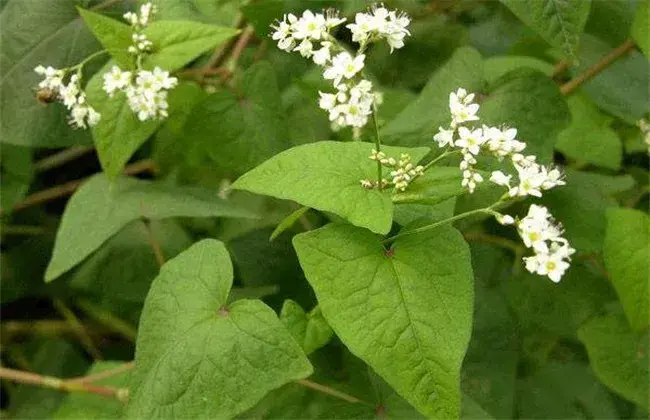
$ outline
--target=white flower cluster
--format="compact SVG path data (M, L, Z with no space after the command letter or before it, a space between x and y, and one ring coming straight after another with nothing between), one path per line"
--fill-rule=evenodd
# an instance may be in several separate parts
M451 113L451 121L449 127L445 128L439 127L439 132L432 137L440 147L457 148L462 154L463 158L460 164L460 168L463 172L462 186L467 187L471 194L479 183L483 182L483 176L474 168L477 163L476 156L483 152L501 159L509 157L518 175L518 183L511 186L512 175L507 175L500 171L494 171L491 175L490 180L498 185L507 186L510 197L531 195L540 197L543 191L564 184L561 172L557 169L536 164L536 157L531 155L525 156L520 153L525 149L526 144L516 139L517 129L505 127L502 128L483 126L478 128L470 129L462 124L479 120L477 113L480 106L474 102L475 95L468 92L460 87L456 92L451 92L449 100L449 106ZM459 138L454 138L457 133Z
M387 186L391 184L399 191L404 191L409 184L416 178L424 173L424 167L419 165L418 166L414 166L411 161L411 156L407 154L401 154L399 161L392 157L387 157L385 153L373 149L370 158L372 160L380 162L383 166L393 169L390 173L392 179L391 181L383 180L384 186ZM371 181L367 180L361 180L361 185L365 188L372 188L376 185Z
M138 70L135 76L130 72L121 70L118 66L113 66L110 72L104 74L104 81L103 88L111 98L116 91L122 91L126 94L129 106L133 112L137 114L138 118L142 121L159 118L164 118L168 116L167 110L168 106L167 99L168 91L176 86L178 81L176 77L170 77L168 72L157 67L152 71L142 70Z
M363 42L357 54L353 55L343 48L330 33L332 29L344 22L345 18L339 18L338 12L330 9L325 14L315 13L305 10L300 18L292 14L285 15L282 20L273 25L272 39L278 41L278 47L286 52L297 51L304 57L312 59L315 64L324 67L323 78L332 81L335 93L320 92L319 106L328 112L335 129L347 126L359 128L366 125L375 105L379 102L379 95L372 92L372 83L359 76L365 64L365 56L363 52L369 42L385 39L391 44L391 49L403 47L403 39L408 33L406 27L411 21L404 15L399 15L382 7L375 7L372 15L359 13L357 19L368 18L362 29L356 24L347 25L357 33L355 40Z
M546 207L532 204L527 215L516 223L519 234L526 246L534 251L534 256L524 257L525 266L528 271L535 274L548 276L555 283L559 282L561 278L570 265L570 256L575 253L575 249L571 248L567 240L561 236L563 232L561 226L556 223Z
M352 40L363 44L382 39L386 40L392 51L404 47L404 37L411 34L407 28L410 23L409 17L405 14L391 11L380 5L371 7L368 13L357 13L355 16L355 22L346 26L352 33Z
M69 123L76 128L84 128L95 125L101 120L101 115L91 106L87 103L85 94L80 85L79 74L72 74L67 85L64 82L66 71L54 68L50 66L46 67L39 65L34 69L37 74L44 76L44 79L38 85L41 90L45 90L48 94L62 102L70 111Z
M132 35L133 45L129 46L128 52L136 56L139 56L144 53L151 51L153 44L142 31L148 24L151 18L156 11L156 8L150 3L145 3L140 8L140 15L133 12L128 12L123 15L124 19L131 25L134 31Z

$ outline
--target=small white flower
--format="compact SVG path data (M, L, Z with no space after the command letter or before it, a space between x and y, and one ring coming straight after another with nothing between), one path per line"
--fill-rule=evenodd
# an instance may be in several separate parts
M58 92L63 85L63 78L65 75L65 71L57 69L50 66L46 67L39 65L34 70L36 73L45 77L44 80L39 83L39 88L44 89L50 89Z
M493 171L490 177L490 181L491 181L496 184L502 186L510 187L510 181L512 177L512 175L507 175L505 174L501 171Z
M294 51L299 51L300 55L306 58L310 58L313 54L313 45L309 39L305 37L298 46L294 48Z
M448 145L450 146L454 146L453 135L454 137L454 130L450 129L444 129L441 127L439 127L439 132L433 136L433 140L437 142L439 147L442 148Z
M294 28L293 37L299 40L307 38L315 40L320 40L323 35L326 31L325 18L322 14L314 14L309 10L305 10L299 20L293 26Z
M511 225L515 223L515 219L512 216L508 215L498 215L497 217L496 215L496 220L502 225Z
M353 58L348 52L341 52L335 56L332 60L331 66L326 69L323 75L324 78L328 80L334 80L334 85L338 86L342 78L350 79L363 69L364 65L365 55L361 54Z
M112 97L115 91L123 89L131 83L131 73L126 71L122 71L118 66L113 66L111 70L103 75L104 85L103 83L103 88L110 97Z
M329 9L326 11L325 18L325 24L328 29L334 28L335 27L346 21L346 18L340 18L338 11L334 9Z
M315 64L323 66L329 62L331 58L330 47L332 43L326 41L321 44L321 48L313 52L313 57L312 57Z
M486 140L484 136L481 128L476 129L472 131L464 127L459 127L458 132L460 139L456 140L455 146L460 147L465 150L474 155L478 154L481 146Z
M336 106L337 102L337 98L335 94L331 94L327 93L319 92L320 99L319 102L319 107L322 109L327 110L331 110Z
M355 23L349 24L346 27L351 30L352 34L352 38L353 42L362 42L368 39L372 31L376 30L375 21L374 17L366 13L357 13L355 16Z

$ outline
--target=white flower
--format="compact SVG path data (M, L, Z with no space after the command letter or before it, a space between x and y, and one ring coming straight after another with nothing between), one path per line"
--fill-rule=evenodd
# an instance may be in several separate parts
M352 31L352 42L362 42L368 39L372 31L376 30L375 21L374 17L366 13L357 13L355 16L355 23L349 24L345 26Z
M483 126L484 133L488 140L487 145L488 150L498 157L504 157L514 153L518 153L524 150L526 146L526 144L515 139L517 134L517 130L513 128L508 128L501 130L495 127L491 127Z
M481 145L485 142L486 138L483 136L483 132L481 128L476 129L472 131L464 127L459 127L458 132L460 138L455 142L455 146L460 147L465 150L474 155L476 155L479 153Z
M75 73L70 79L68 85L62 86L59 91L60 99L69 110L78 103L78 97L80 93L80 89L79 84L78 77Z
M331 58L330 52L331 42L326 41L321 43L321 48L313 52L313 57L312 57L315 64L323 66L328 62Z
M560 170L556 168L552 168L548 171L545 167L546 178L542 185L542 189L546 190L550 189L556 186L561 186L566 184L563 179L563 175Z
M363 69L364 65L365 55L361 54L353 58L348 52L341 52L335 56L332 60L331 66L326 69L323 75L324 78L329 80L333 79L335 86L339 85L342 78L350 79Z
M437 142L440 148L444 147L448 145L450 146L454 146L453 136L455 131L451 129L444 129L441 127L439 127L439 132L433 136L433 140Z
M89 106L88 105L88 109L87 122L89 126L94 126L98 124L98 123L101 119L101 115L93 108Z
M152 3L148 2L148 3L143 4L140 9L140 18L139 22L141 26L146 26L149 22L150 18L153 13L155 13L155 8Z
M310 40L306 38L302 40L302 41L298 46L294 48L294 51L299 51L302 57L309 58L313 55L313 44L309 41Z
M491 181L496 184L502 186L510 187L510 181L512 177L512 175L507 175L502 172L503 171L493 171L490 177L490 181Z
M118 66L113 66L110 72L105 73L103 76L104 83L103 88L109 96L112 97L115 91L123 89L131 83L131 72L126 71L122 71Z
M293 37L299 40L310 38L314 40L320 40L326 30L325 19L324 15L320 14L314 14L309 10L305 10L299 20L293 25L294 29Z
M137 14L133 12L126 12L123 16L123 17L130 25L135 26L139 23L139 20Z
M319 101L319 106L321 109L328 110L328 111L332 109L336 106L337 102L337 98L335 94L324 93L319 91L320 100Z
M474 94L467 94L466 89L460 88L455 92L450 93L449 101L449 105L452 117L452 126L455 126L464 122L470 121L474 121L479 119L476 114L479 108L479 104L473 104Z
M334 28L335 27L346 21L346 19L344 18L340 18L338 11L334 9L329 9L326 11L325 18L325 24L328 29Z
M515 223L515 219L512 216L508 215L503 215L501 214L496 216L496 220L502 225L511 225Z
M39 88L44 89L49 89L57 91L63 86L63 78L65 75L65 71L57 69L50 66L46 67L39 65L34 70L37 74L45 76L44 80L39 83Z

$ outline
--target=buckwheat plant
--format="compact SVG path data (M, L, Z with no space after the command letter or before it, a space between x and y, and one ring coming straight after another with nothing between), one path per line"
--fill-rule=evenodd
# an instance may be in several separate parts
M116 66L103 75L103 88L110 98L118 91L125 92L129 106L141 121L158 118L166 118L168 108L167 97L168 91L177 85L177 79L170 76L168 72L156 67L151 71L143 69L142 64L143 58L155 47L142 31L148 25L156 11L151 2L140 6L140 13L126 12L123 17L132 27L132 43L127 50L134 58L134 71L125 71ZM91 55L76 65L61 69L40 65L35 68L35 72L45 77L39 84L39 97L47 97L62 102L70 111L69 123L76 128L84 128L95 125L101 120L101 115L87 103L86 94L83 89L83 67L93 59L110 51L102 50Z

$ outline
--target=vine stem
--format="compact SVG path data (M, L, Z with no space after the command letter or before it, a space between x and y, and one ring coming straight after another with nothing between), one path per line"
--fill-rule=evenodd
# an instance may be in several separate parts
M317 391L326 394L343 400L352 403L357 403L375 407L374 405L368 402L329 387L306 379L302 379L294 382L297 384Z
M90 383L109 378L131 370L135 368L135 364L132 360L114 368L103 371L96 374L83 376L75 378L68 380L69 383Z
M427 231L452 222L469 217L470 216L483 213L490 214L497 214L493 209L493 205L489 207L477 209L456 215L446 219L427 225L404 232L401 232L393 236L384 239L382 242L383 245L389 244L395 241L396 239L415 234Z
M149 219L142 219L144 224L147 231L148 238L154 253L156 260L160 269L165 263L165 258L160 245L156 239L151 227L151 223Z
M101 352L95 345L87 330L71 309L62 301L59 299L54 299L53 302L55 309L57 310L70 326L77 336L81 344L92 357L96 360L103 360Z
M372 117L374 125L375 131L375 148L377 152L381 152L381 141L379 131L379 127L377 117L377 108L373 101L373 108ZM380 191L382 188L382 183L383 177L382 170L382 166L381 162L377 159L377 187Z
M94 385L77 381L74 382L58 378L40 375L35 373L0 367L0 378L8 379L20 383L34 385L66 392L78 392L94 394L111 398L115 398L124 402L128 394L125 389L101 386Z
M635 47L635 42L630 38L613 50L599 61L571 80L560 87L562 94L569 95L572 93L583 84L602 71L615 61L623 56Z
M44 172L63 165L94 150L94 147L90 146L74 146L46 157L38 161L34 165L34 169L38 172Z

